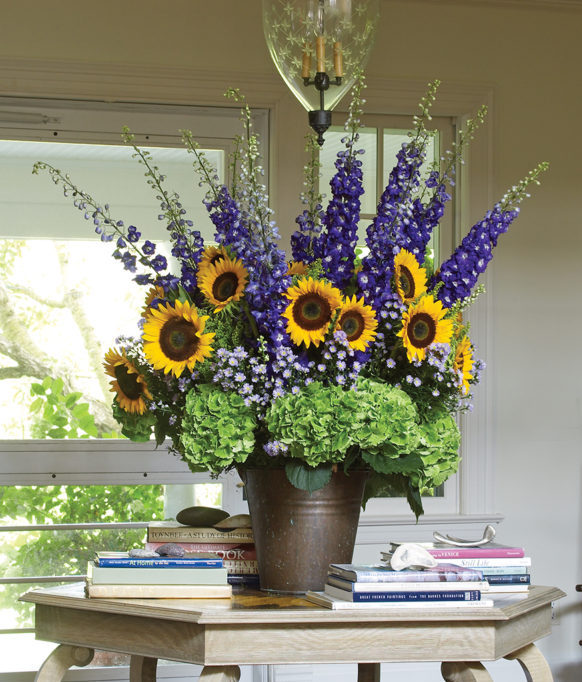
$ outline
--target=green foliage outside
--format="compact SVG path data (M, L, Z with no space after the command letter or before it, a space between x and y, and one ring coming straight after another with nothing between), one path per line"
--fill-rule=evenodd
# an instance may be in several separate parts
M148 522L154 519L162 519L164 510L164 489L162 485L142 486L98 486L71 485L67 486L7 486L0 488L1 525L113 522ZM145 530L94 530L7 532L0 534L0 574L5 577L85 575L87 562L98 550L127 550L133 547L142 547L145 540ZM62 380L46 377L42 382L33 384L31 389L34 399L30 407L33 434L37 438L84 438L100 435L86 403L81 402L81 394L77 392L66 393ZM0 609L16 609L18 625L30 625L30 606L17 601L19 595L30 586L25 584L7 584L0 591ZM113 433L108 437L119 437Z

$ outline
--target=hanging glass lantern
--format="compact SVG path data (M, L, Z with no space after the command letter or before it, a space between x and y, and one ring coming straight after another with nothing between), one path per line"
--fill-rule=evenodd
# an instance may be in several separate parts
M267 46L278 71L292 92L309 113L310 126L319 134L318 143L323 145L323 134L331 123L331 111L353 84L357 71L364 68L372 47L379 14L379 0L263 0L263 24Z

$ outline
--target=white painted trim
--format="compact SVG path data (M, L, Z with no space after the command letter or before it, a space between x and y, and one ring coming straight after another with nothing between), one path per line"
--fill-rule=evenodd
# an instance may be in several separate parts
M443 5L479 6L484 8L497 7L504 7L529 11L533 9L556 11L562 11L566 10L577 11L582 10L582 0L413 0L424 4ZM396 0L384 0L386 4Z

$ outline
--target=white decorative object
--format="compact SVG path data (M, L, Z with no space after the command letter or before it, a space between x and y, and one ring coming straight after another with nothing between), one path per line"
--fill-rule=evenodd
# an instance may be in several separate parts
M419 544L411 543L403 543L397 547L391 557L390 562L392 569L398 571L407 568L419 569L424 568L432 568L436 567L438 563L426 549Z

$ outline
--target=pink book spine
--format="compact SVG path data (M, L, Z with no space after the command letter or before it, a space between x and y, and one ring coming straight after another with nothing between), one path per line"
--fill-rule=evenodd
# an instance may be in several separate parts
M226 560L256 560L256 552L254 544L210 543L189 543L182 542L174 544L180 545L186 552L200 552L216 554L219 557ZM146 542L145 549L155 551L158 547L168 543L158 542Z
M469 558L473 559L486 558L521 558L525 556L523 548L511 547L506 547L488 548L484 547L480 548L472 548L466 547L464 548L439 549L433 548L428 549L429 553L436 559L449 559L458 558L462 559Z

